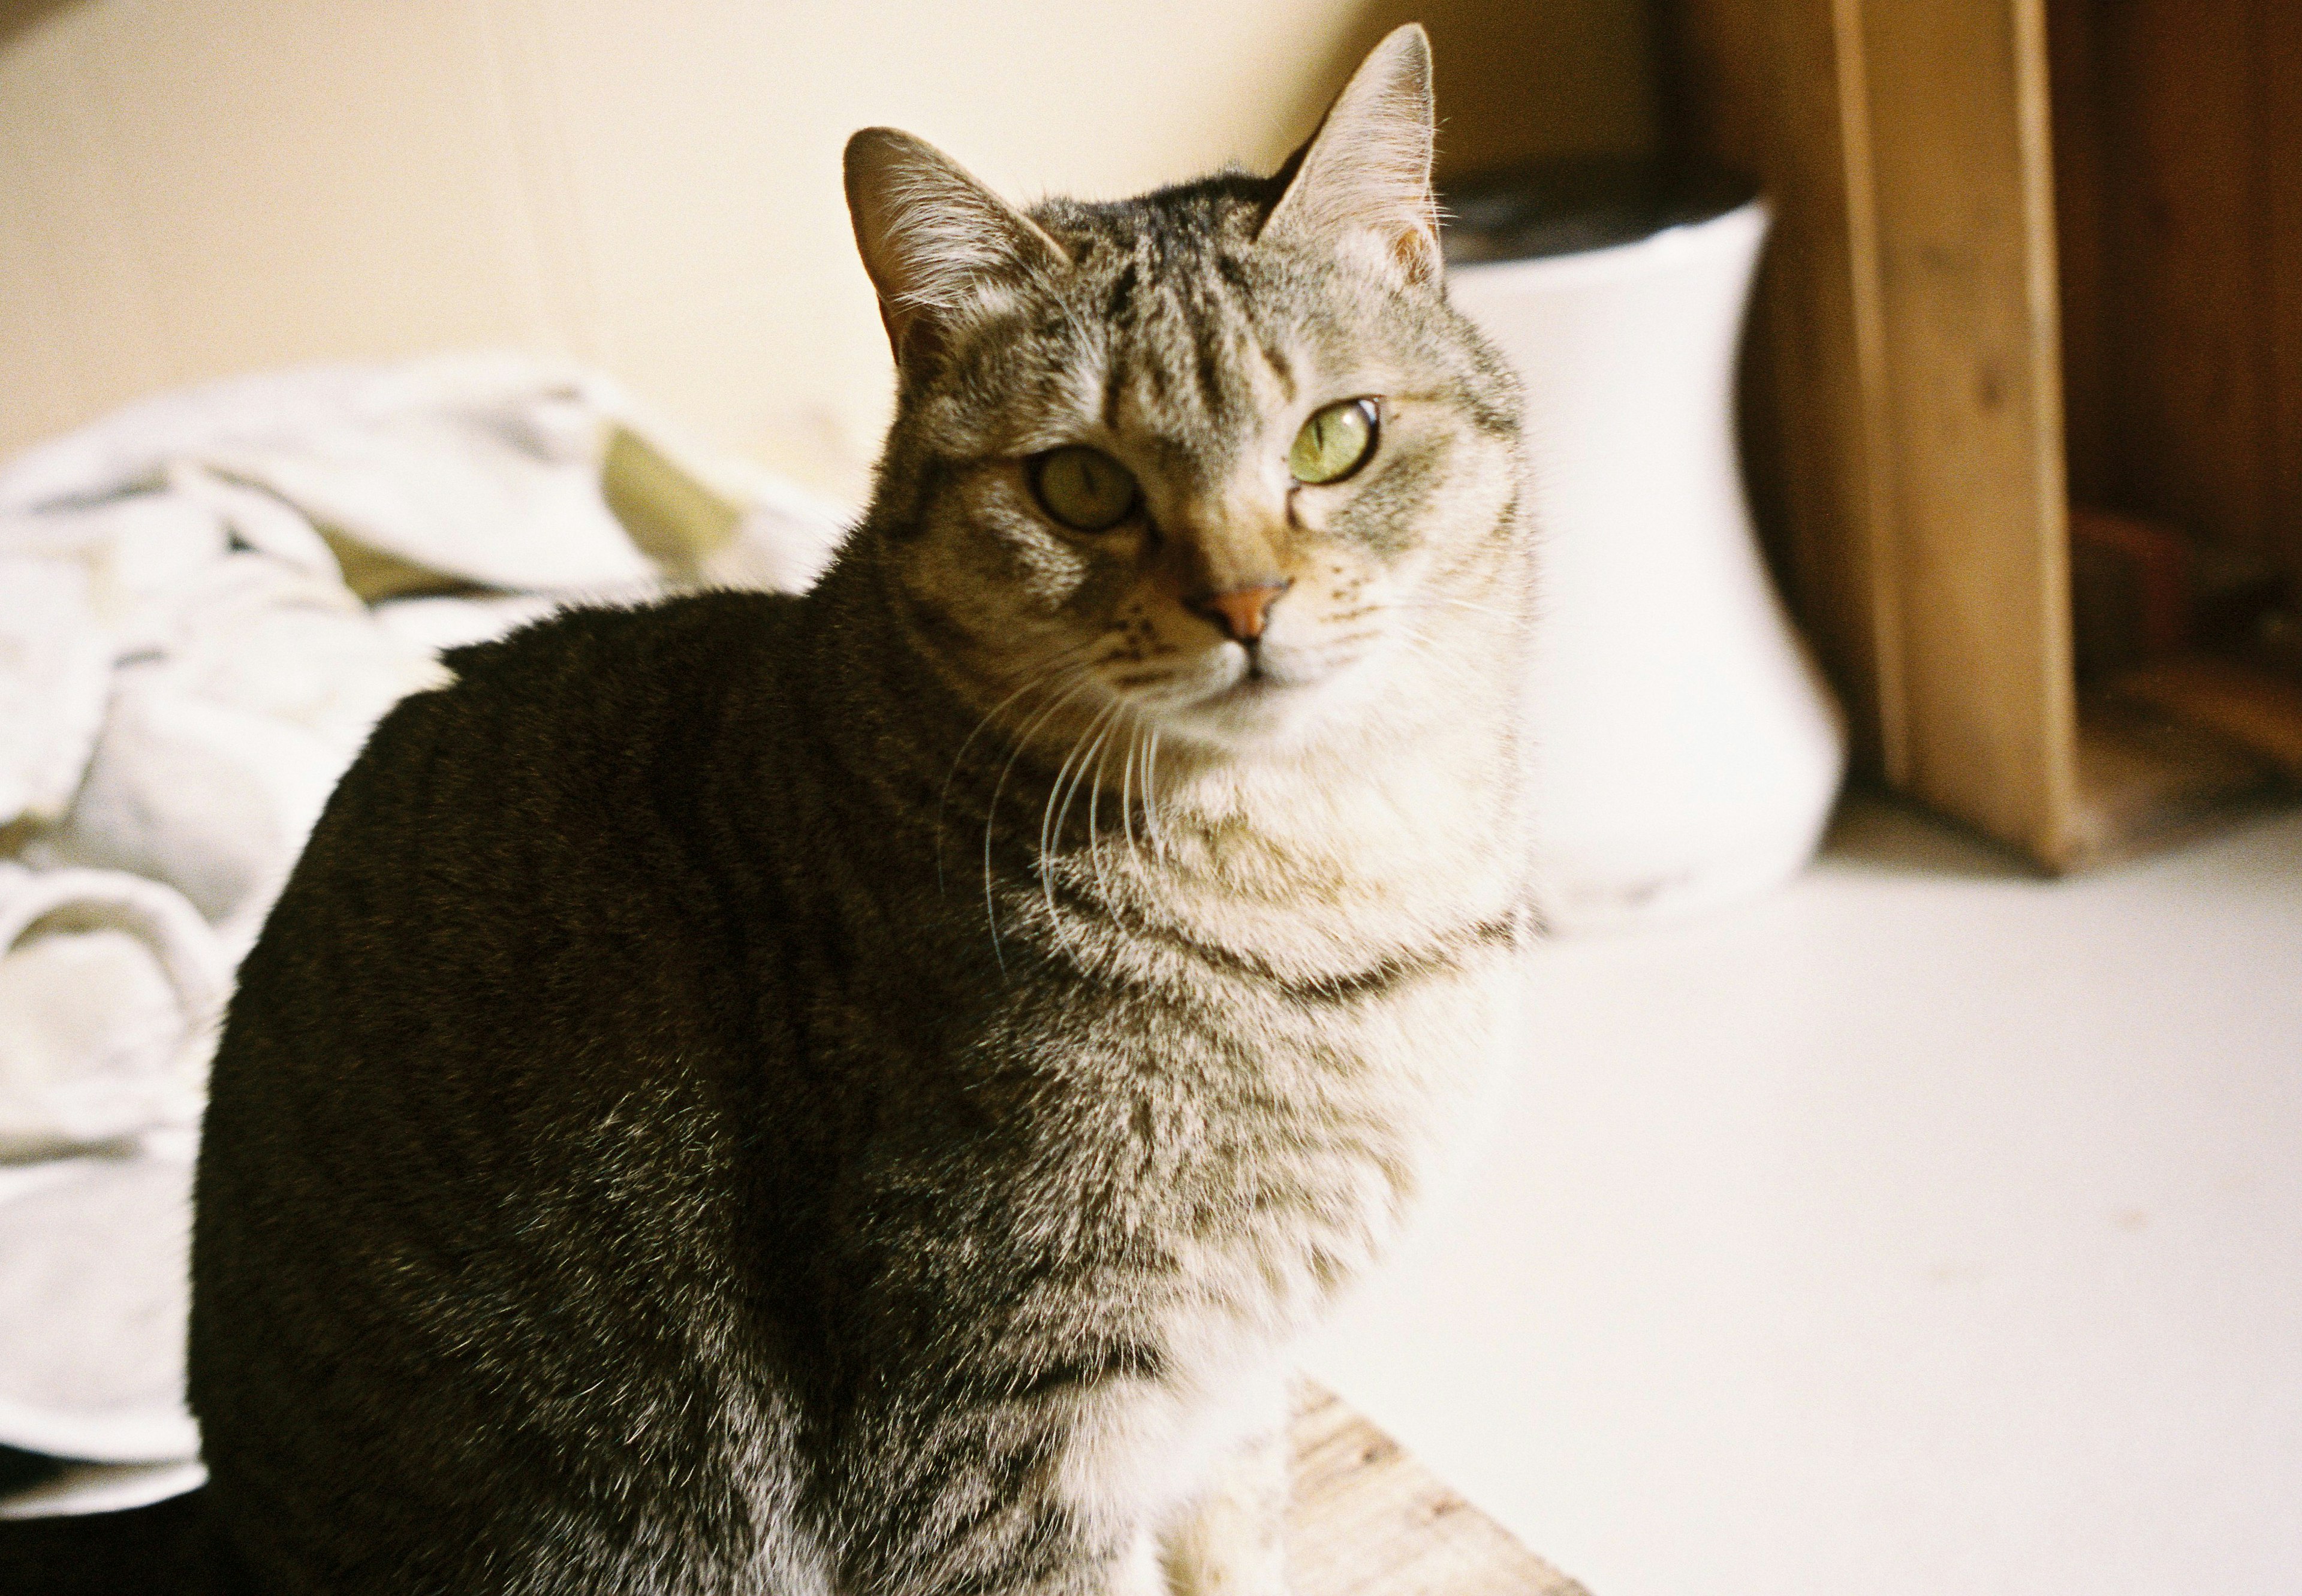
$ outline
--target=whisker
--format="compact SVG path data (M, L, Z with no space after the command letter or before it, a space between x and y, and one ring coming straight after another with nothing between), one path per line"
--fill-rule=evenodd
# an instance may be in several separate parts
M1080 782L1086 774L1086 762L1103 743L1098 736L1090 747L1088 740L1114 716L1124 701L1114 699L1099 712L1080 735L1060 767L1043 814L1038 869L1051 925L1057 923L1053 888L1053 862L1055 852L1061 845L1063 827ZM1074 759L1080 760L1078 774L1073 777L1059 813L1055 810L1056 796L1064 791L1064 777L1071 772ZM1053 834L1050 840L1050 816Z
M939 793L932 829L939 897L945 895L942 842L943 824L951 787L969 750L979 735L1006 709L1031 690L1051 688L1063 679L1055 675L1038 675L1005 697L981 718L962 743ZM1081 650L1068 650L1050 660L1050 669L1058 669L1077 660L1070 657L1085 652Z
M1126 838L1130 861L1140 863L1137 857L1133 817L1133 781L1136 758L1139 751L1141 736L1141 720L1139 712L1130 703L1128 707L1129 723L1129 737L1126 755L1122 762L1122 782L1121 796L1122 828Z
M1153 794L1147 754L1150 743L1155 739L1155 726L1147 721L1138 706L1130 704L1130 744L1126 773L1131 777L1138 760L1142 760L1142 840L1150 840ZM1130 860L1139 873L1144 867L1133 818L1132 801L1124 790L1122 794L1123 814L1127 817L1127 839Z
M1004 978L1005 972L996 920L993 873L993 855L996 806L1012 769L1038 728L1093 682L1091 676L1076 676L1068 690L1033 715L1022 727L994 786L986 814L983 856L983 874L987 914L996 960Z
M1424 651L1428 658L1439 663L1451 675L1468 679L1478 671L1474 662L1465 659L1461 650L1449 650L1437 639L1408 625L1401 623L1395 629L1395 634L1404 641Z
M1160 726L1155 721L1149 725L1149 737L1146 752L1145 779L1145 826L1147 836L1152 841L1155 861L1164 845L1164 829L1156 814L1156 763L1160 735Z
M1516 622L1523 621L1527 617L1521 612L1455 598L1424 596L1412 601L1412 607L1427 609L1436 607L1450 608L1488 615Z
M1063 819L1081 785L1087 783L1091 767L1089 761L1095 760L1103 749L1112 729L1116 726L1118 714L1125 708L1123 700L1115 699L1088 729L1093 738L1073 776L1070 792L1057 818L1055 832L1057 845L1061 844ZM1091 792L1089 827L1090 843L1094 834L1093 795ZM1093 766L1096 782L1099 785L1101 766Z
M1100 719L1099 716L1080 733L1058 766L1048 789L1043 806L1035 867L1042 886L1051 924L1054 920L1051 872L1054 843L1051 833L1055 800L1062 790L1072 760L1085 744L1088 736Z
M1043 811L1038 849L1039 871L1044 886L1047 883L1048 862L1061 844L1060 834L1054 830L1056 802L1060 797L1071 773L1073 763L1087 749L1095 732L1110 710L1107 704L1080 731L1059 764L1050 786Z
M1121 723L1114 714L1110 726L1097 740L1094 779L1090 787L1088 817L1090 867L1098 892L1105 888L1101 849L1101 836L1097 815L1099 797L1105 785L1104 776L1107 753L1104 749L1113 731L1117 730ZM1121 711L1126 709L1125 700L1115 700L1114 704Z

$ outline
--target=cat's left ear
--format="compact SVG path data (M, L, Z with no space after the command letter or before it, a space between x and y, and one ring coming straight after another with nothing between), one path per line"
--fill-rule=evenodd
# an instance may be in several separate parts
M845 189L860 254L878 296L881 313L899 368L907 370L936 346L951 323L996 280L1067 265L1063 248L1041 229L937 148L911 134L889 128L869 128L852 136L844 155Z
M1393 30L1368 55L1336 99L1311 140L1281 169L1288 184L1257 238L1319 248L1364 250L1414 283L1435 282L1441 270L1437 207L1432 184L1433 131L1431 58L1427 37L1420 25L1410 23Z

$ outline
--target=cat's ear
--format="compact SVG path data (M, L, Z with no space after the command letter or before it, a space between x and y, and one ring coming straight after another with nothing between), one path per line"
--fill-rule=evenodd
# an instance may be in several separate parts
M899 367L908 366L933 344L939 328L996 280L1068 265L1064 252L1050 236L934 147L910 134L889 128L868 128L853 135L844 150L844 185L859 251L878 294L880 310Z
M1434 282L1441 270L1437 206L1432 186L1433 122L1430 46L1421 25L1409 23L1392 31L1369 54L1330 108L1316 132L1281 171L1286 187L1257 238L1315 248L1371 250L1374 257L1416 282Z

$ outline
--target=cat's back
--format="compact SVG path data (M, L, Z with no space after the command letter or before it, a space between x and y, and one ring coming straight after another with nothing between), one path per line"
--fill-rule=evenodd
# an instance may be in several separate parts
M730 805L776 768L794 600L715 593L635 610L578 611L447 659L456 682L398 705L339 786L243 970L214 1068L197 1186L190 1380L220 1511L263 1528L251 1551L287 1587L338 1586L367 1546L421 1544L420 1519L431 1510L535 1522L623 1488L616 1471L557 1477L553 1459L590 1451L595 1413L629 1415L625 1454L677 1453L712 1477L682 1513L731 1521L744 1510L703 1415L725 1407L727 1370L702 1349L724 1322L738 1157L751 1015L730 1003L744 988L730 833L750 821ZM633 1526L639 1541L702 1532L692 1524ZM438 1546L442 1579L461 1554ZM315 1470L342 1483L315 1492Z
M450 652L451 684L407 699L385 718L338 787L244 967L224 1040L223 1074L243 1035L312 1023L318 994L343 1028L331 1038L340 1057L406 1049L405 1027L428 1032L449 1054L461 1036L503 1047L505 1022L585 1011L569 999L646 970L634 935L682 929L692 953L718 919L703 878L730 796L755 789L730 757L775 769L779 654L797 600L728 592L683 599L639 609L573 609L500 641ZM421 1013L365 1007L421 1000Z

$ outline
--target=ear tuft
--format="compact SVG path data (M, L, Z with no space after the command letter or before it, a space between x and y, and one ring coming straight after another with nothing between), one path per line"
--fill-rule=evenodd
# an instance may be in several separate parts
M1431 180L1433 133L1431 60L1427 38L1420 25L1409 23L1394 30L1374 47L1335 100L1312 139L1288 163L1292 174L1257 239L1315 248L1357 250L1373 243L1376 258L1416 283L1434 282L1441 271L1437 207Z
M844 154L844 185L858 248L879 298L881 312L899 367L909 367L950 323L996 281L1068 265L1063 250L1046 233L934 147L909 133L888 128L866 128L850 138Z

